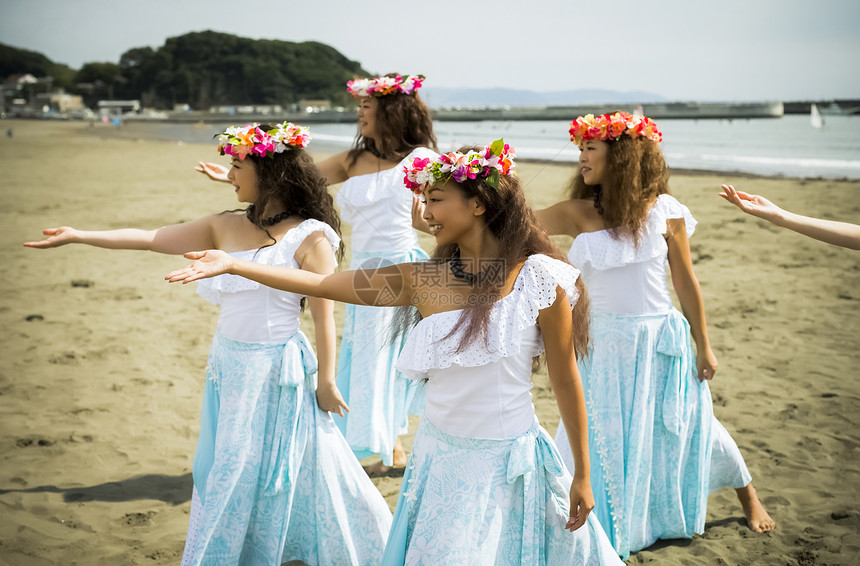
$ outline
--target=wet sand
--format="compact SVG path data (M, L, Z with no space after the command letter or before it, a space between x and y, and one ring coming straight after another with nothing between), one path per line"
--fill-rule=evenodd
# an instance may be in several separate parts
M0 308L3 350L0 372L0 564L177 564L181 555L190 505L192 456L195 447L207 351L216 320L217 309L196 296L194 286L167 285L162 275L186 263L180 258L136 251L111 251L79 246L44 251L22 248L21 242L38 238L41 228L65 224L94 230L130 226L153 228L237 207L232 191L192 171L195 161L216 159L213 146L105 138L81 134L81 123L3 121L15 136L0 138L3 184ZM776 179L689 173L672 175L672 192L693 211L700 224L691 242L696 271L704 291L711 339L721 366L711 386L716 414L740 445L761 497L779 527L764 536L748 530L732 490L711 494L706 533L692 540L666 541L631 556L629 564L711 565L718 564L853 564L860 553L860 432L860 391L855 380L860 361L860 253L816 242L745 215L716 196L723 181L765 195L786 208L817 216L860 223L860 181ZM525 162L519 171L532 204L541 208L561 198L571 167ZM553 434L558 416L545 374L538 374L534 394L541 422ZM374 480L393 508L401 479L394 477ZM432 250L432 239L421 237L425 249Z

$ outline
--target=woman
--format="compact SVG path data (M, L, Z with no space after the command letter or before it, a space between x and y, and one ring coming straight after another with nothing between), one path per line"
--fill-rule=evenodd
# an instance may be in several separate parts
M302 560L311 564L377 565L392 520L387 505L359 465L327 411L341 412L347 408L334 383L335 328L331 301L308 298L314 324L320 367L298 323L303 296L269 289L247 280L229 276L203 282L197 290L204 298L222 307L209 358L199 438L193 466L194 492L183 564L225 564L278 565L287 560ZM43 230L48 239L24 245L45 249L75 242L113 249L142 249L177 255L202 246L219 248L234 257L263 264L285 266L325 275L333 272L340 243L338 218L324 180L305 152L309 130L285 123L273 127L252 125L230 128L220 136L220 152L233 156L229 177L240 202L252 203L241 213L223 213L150 231L131 229L91 232L65 227Z
M424 76L390 74L379 78L350 81L347 85L348 91L359 100L358 118L359 131L352 149L333 156L316 165L329 184L344 183L335 197L343 220L352 226L350 269L396 263L422 261L428 257L419 246L411 215L412 199L402 188L402 168L410 159L435 157L436 141L429 111L417 93ZM397 377L393 362L403 347L404 337L391 340L389 331L395 317L395 310L348 304L346 310L337 371L337 384L351 408L350 414L336 421L359 460L378 453L382 461L366 469L372 475L387 474L393 466L402 470L407 456L397 436L407 431L409 413L420 413L420 394L416 400L416 386ZM199 163L197 169L216 179L224 180L224 170L212 163Z
M708 492L723 486L735 487L751 529L760 533L776 526L759 501L737 446L714 416L707 381L713 378L718 365L708 338L702 294L693 270L688 239L697 224L688 209L668 194L668 170L658 145L663 136L649 118L621 113L579 117L571 123L571 140L580 146L579 170L571 183L571 198L536 213L550 234L565 234L575 238L568 259L581 270L592 299L592 350L580 363L588 408L590 456L596 496L596 514L622 559L662 538L689 537L704 530ZM675 309L665 282L667 262L684 316ZM566 425L562 422L555 438L569 467L574 464L566 453ZM691 331L698 355L692 353Z
M403 481L383 564L621 564L590 512L593 504L589 476L585 405L575 360L587 343L587 300L577 274L539 228L514 175L513 151L500 140L482 149L468 148L433 159L415 159L407 169L407 186L422 192L427 202L425 217L439 246L429 262L404 264L327 276L257 265L214 251L185 254L196 262L167 276L168 280L188 282L222 273L240 275L277 288L349 302L388 306L415 306L422 318L410 335L396 365L411 379L427 381L426 405ZM536 420L530 392L532 359L543 351L561 416L571 433L569 449L579 464L573 479L567 473L550 438Z

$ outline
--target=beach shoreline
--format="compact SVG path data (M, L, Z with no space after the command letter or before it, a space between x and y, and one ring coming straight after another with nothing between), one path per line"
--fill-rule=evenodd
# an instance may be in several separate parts
M120 128L109 124L94 123L90 128L85 121L76 122L81 125L81 132L86 134L109 139L149 140L179 143L169 135L157 132L150 127L161 122L141 121L124 122ZM670 174L687 176L702 175L717 176L721 175L744 179L776 179L792 181L831 181L852 183L860 180L845 176L839 177L828 177L817 175L804 176L800 175L766 174L742 171L733 171L708 168L694 168L670 167ZM575 167L576 163L572 161L560 161L547 159L518 157L518 163L530 163L543 166L548 165L564 167ZM311 149L311 153L322 155L329 155L335 152L327 152L321 153ZM14 126L14 122L25 122L29 120L5 120ZM190 123L169 123L168 124L187 126L194 126ZM209 127L213 125L208 123L204 127ZM145 129L135 127L142 125ZM183 142L181 143L197 143L197 142ZM208 145L201 142L199 145Z
M225 162L211 145L117 137L77 122L15 121L13 137L0 137L4 169L0 289L3 353L0 363L0 500L5 518L0 524L0 564L177 564L181 556L190 506L191 474L209 342L216 326L217 309L196 296L194 286L167 285L162 276L186 263L182 258L135 251L110 251L80 246L45 251L23 248L23 241L37 239L41 228L67 224L82 228L155 227L237 208L234 192L192 170L198 160ZM852 222L860 220L860 180L751 177L723 172L691 173L672 170L671 192L689 207L699 222L690 249L704 295L712 345L721 365L711 388L716 414L738 443L762 500L778 524L775 532L759 535L747 530L734 493L726 489L710 495L706 533L691 540L663 541L630 557L627 564L708 565L794 565L852 564L860 553L860 455L860 394L853 376L860 365L860 253L820 243L745 215L717 196L721 182L767 196L782 206L804 214ZM539 209L561 199L573 168L569 164L522 162L519 173L531 204ZM544 369L535 376L534 401L541 424L553 434L559 417ZM393 509L400 483L399 476L373 479ZM313 334L308 312L301 325L310 338ZM420 243L429 252L434 241L422 233ZM338 304L335 315L340 329L344 307ZM404 441L408 450L417 419ZM565 251L570 239L554 238Z

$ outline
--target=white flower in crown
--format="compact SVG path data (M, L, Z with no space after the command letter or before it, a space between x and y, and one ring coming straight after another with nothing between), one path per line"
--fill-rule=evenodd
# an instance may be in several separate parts
M410 95L420 88L425 77L422 75L408 75L405 77L398 75L394 77L378 77L374 79L358 79L347 82L347 91L355 97L379 96L383 96L400 93Z
M276 153L281 153L288 149L302 149L306 148L310 140L309 128L296 125L285 121L268 131L263 131L258 124L248 124L243 127L229 127L222 133L216 135L219 143L218 150L221 155L229 154L242 159L248 154L271 157Z
M420 194L426 186L432 186L452 179L458 183L482 177L488 186L497 189L501 175L516 176L516 164L513 160L516 154L513 149L500 138L479 152L472 150L466 153L452 152L443 154L432 160L428 158L420 158L412 159L409 165L404 166L404 185L415 193Z

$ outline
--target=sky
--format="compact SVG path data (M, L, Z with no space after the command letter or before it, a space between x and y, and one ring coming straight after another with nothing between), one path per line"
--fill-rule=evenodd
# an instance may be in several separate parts
M266 2L207 0L0 0L0 43L36 51L76 69L89 61L117 61L128 48L164 45L165 38L208 29L247 37L326 43L374 73L426 74L425 86L459 88L511 88L542 92L582 89L650 92L671 100L747 101L768 100L815 100L860 97L860 0L723 0L707 3L695 0L500 0L480 2L464 0L392 0L348 2L344 0L270 0Z

